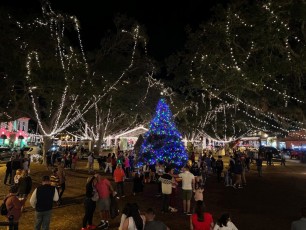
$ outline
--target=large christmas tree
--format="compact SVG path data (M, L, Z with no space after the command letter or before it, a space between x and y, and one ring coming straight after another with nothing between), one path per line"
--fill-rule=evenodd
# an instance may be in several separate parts
M167 165L171 165L175 167L181 167L186 164L188 158L187 153L181 139L182 139L181 135L177 129L173 121L173 117L168 105L164 99L160 99L157 106L155 116L151 122L148 130L144 136L144 141L140 149L138 163L139 161L140 165L148 163L151 165L157 162L162 162Z

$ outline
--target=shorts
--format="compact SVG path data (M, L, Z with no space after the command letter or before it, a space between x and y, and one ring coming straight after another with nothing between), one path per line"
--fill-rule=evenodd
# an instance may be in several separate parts
M191 200L192 196L192 190L182 190L182 199L185 200Z
M100 211L109 211L110 209L110 198L105 198L103 199L99 199L97 202L97 207L99 210Z

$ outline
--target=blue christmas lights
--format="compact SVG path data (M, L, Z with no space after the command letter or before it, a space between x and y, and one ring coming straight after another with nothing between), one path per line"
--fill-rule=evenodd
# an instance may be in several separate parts
M167 165L171 165L177 168L184 166L188 160L188 156L182 141L181 142L182 137L175 125L173 121L173 116L171 112L169 107L163 97L158 103L155 116L150 123L149 130L145 133L144 137L144 141L141 147L139 155L139 165L142 165L148 163L151 165L157 162L162 162Z

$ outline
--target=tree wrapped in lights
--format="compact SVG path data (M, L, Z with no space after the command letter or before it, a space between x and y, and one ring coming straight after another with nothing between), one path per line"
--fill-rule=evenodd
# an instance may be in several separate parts
M195 105L176 118L180 120L180 128L184 125L192 132L198 131L203 132L214 138L227 141L238 138L251 130L258 130L287 132L293 129L300 129L305 127L305 88L301 82L305 75L305 34L303 30L304 17L302 11L306 9L306 5L292 1L274 0L276 1L253 1L251 5L250 1L235 1L228 4L224 9L218 8L214 19L202 25L194 33L190 30L185 53L181 52L177 55L169 58L168 63L169 75L175 75L175 81L171 82L173 89L177 92L182 91L190 105ZM189 73L189 78L185 78Z
M149 127L149 131L144 135L144 141L141 147L139 155L139 163L142 164L148 163L151 164L161 161L168 165L174 165L177 167L181 167L187 162L188 158L187 153L183 144L181 140L181 135L177 129L173 121L173 117L169 107L164 99L160 99L157 106L155 116L152 120Z

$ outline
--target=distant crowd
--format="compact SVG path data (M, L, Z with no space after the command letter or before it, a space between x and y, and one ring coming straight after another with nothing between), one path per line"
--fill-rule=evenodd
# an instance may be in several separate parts
M87 171L90 175L86 181L84 205L84 213L81 230L104 229L115 227L112 220L120 215L120 224L116 227L120 230L168 230L172 227L156 219L156 212L165 213L182 213L189 216L189 230L237 230L235 224L231 221L230 214L225 212L215 221L211 213L206 210L204 202L204 193L207 180L215 175L217 181L238 189L246 186L246 172L250 171L250 164L255 160L258 176L262 176L262 166L263 160L260 156L252 160L248 155L238 152L231 156L226 168L221 155L215 159L211 153L207 152L203 154L196 160L193 152L187 164L179 170L160 162L152 165L146 164L139 168L135 168L135 157L133 152L126 152L121 151L116 154L110 152L107 156L98 158L99 168L99 173L95 172L93 166L95 159L93 154L89 154ZM41 185L34 189L31 195L32 187L32 180L30 174L30 157L17 155L7 162L4 184L10 185L9 193L4 200L8 211L7 215L8 221L11 217L16 223L14 230L18 229L18 223L25 208L25 203L29 197L30 204L35 210L35 217L34 230L48 230L51 220L52 209L54 205L60 206L62 202L62 197L66 188L66 169L76 169L78 159L76 154L67 153L64 157L55 159L48 162L48 168L52 172L48 175L43 176ZM139 210L138 204L129 202L120 204L125 207L118 213L118 202L125 202L125 185L128 181L133 183L132 195L139 196L143 194L145 185L149 183L156 184L157 192L155 200L161 198L161 210L157 211L150 208L146 210ZM99 212L100 222L96 224L92 223L95 211ZM303 229L295 227L301 222L293 224L292 230Z

